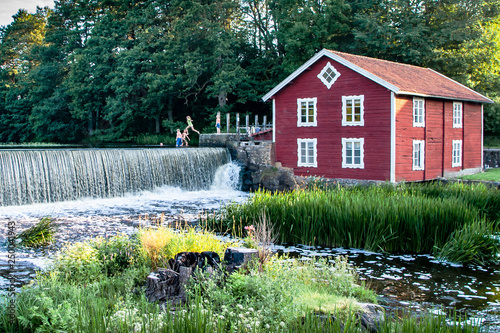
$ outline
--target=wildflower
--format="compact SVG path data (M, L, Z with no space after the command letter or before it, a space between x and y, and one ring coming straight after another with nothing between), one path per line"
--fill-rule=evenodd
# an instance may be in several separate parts
M242 310L243 308L244 307L240 304L237 304L237 308Z
M270 325L268 324L266 324L265 327L266 329L270 329Z
M281 320L280 325L282 328L285 328L286 324L282 321Z
M251 307L247 309L249 310L248 311L252 312L255 310Z

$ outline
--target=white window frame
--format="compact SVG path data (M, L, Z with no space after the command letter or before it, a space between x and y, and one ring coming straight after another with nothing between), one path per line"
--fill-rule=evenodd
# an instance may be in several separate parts
M425 99L423 98L414 97L413 100L412 114L413 120L413 127L425 127Z
M412 170L416 171L420 171L425 169L425 141L423 140L413 140L412 147ZM418 160L416 155L418 153ZM418 151L417 151L416 147L418 147Z
M341 75L333 66L329 61L322 70L317 76L329 90L331 87ZM334 75L331 79L331 81L328 81L324 76L324 75L328 70L329 68L334 74Z
M317 126L317 99L318 98L315 97L311 98L298 98L297 101L297 126L300 127L313 127ZM308 107L310 102L314 103L313 104L313 115L314 119L312 122L308 121L308 114L306 114L306 120L304 123L302 120L302 103L306 103L307 107ZM309 110L308 108L307 111Z
M453 128L462 128L463 114L463 106L462 102L453 102Z
M364 169L364 138L342 138L342 168L355 168ZM359 147L360 153L360 163L354 163L354 149L352 149L352 155L350 156L352 159L351 163L348 163L347 158L348 158L347 153L347 144L352 142L353 146L356 142L360 144L360 149Z
M297 154L298 159L297 166L300 167L317 167L317 140L316 138L312 138L302 139L298 138L297 141L297 150L298 156ZM310 143L312 143L313 162L309 162L309 149L307 146ZM305 152L305 157L306 161L302 162L303 153L302 155L303 150L302 146L303 142L306 145Z
M351 96L342 96L342 125L345 126L364 126L364 95L355 95ZM355 122L354 117L354 112L352 115L352 120L350 121L347 120L347 103L350 101L354 107L354 105L356 100L357 102L359 99L360 105L360 120ZM350 110L354 110L353 106Z
M462 165L462 140L452 140L452 167L461 167Z

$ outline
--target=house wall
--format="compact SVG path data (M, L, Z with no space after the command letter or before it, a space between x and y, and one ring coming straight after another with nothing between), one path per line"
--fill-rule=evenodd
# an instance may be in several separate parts
M328 58L324 57L317 61L275 96L275 128L276 160L286 167L293 168L296 175L305 176L310 175L323 176L329 178L338 178L384 180L390 180L390 127L391 93L387 89L344 66ZM364 126L342 126L342 96L364 95ZM364 169L342 168L342 138L364 138ZM317 127L297 127L297 98L317 98ZM298 167L297 138L306 139L317 138L317 167ZM331 63L341 75L329 90L317 77L328 61Z
M425 99L425 128L419 127L413 127L413 96L396 96L396 181L418 181L453 176L464 172L464 170L481 171L476 169L481 167L481 139L482 135L481 122L481 104L463 102L463 123L462 128L453 128L453 101L428 98ZM413 140L425 140L425 169L418 171L412 170L412 164ZM462 167L452 167L452 158L453 140L462 140Z

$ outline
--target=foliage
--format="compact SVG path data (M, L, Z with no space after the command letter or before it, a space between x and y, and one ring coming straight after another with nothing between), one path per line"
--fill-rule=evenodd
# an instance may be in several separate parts
M448 184L437 183L394 186L389 184L369 187L331 188L319 182L319 187L285 193L272 194L266 191L258 191L244 204L230 204L222 208L222 213L206 221L211 227L238 233L244 226L254 225L263 213L278 232L279 241L285 242L357 248L394 253L430 253L448 243L452 234L482 217L488 220L487 224L496 231L498 226L494 223L500 219L500 199L497 189L480 184L467 185L462 183ZM493 252L486 252L483 254L497 260Z
M487 148L500 148L500 136L484 136L484 147Z
M32 247L37 247L47 245L54 241L54 237L56 230L55 220L50 217L44 217L35 225L25 230L16 237L21 240L20 244L25 246Z
M467 264L488 266L497 263L500 252L500 241L495 234L495 229L494 225L483 220L479 220L463 226L463 228L456 230L449 241L440 249L438 249L438 258L445 259L449 261Z
M163 267L167 267L168 260L175 257L175 255L181 252L196 252L211 251L216 252L222 259L226 248L237 244L239 242L224 242L218 239L214 233L207 231L198 231L193 228L189 228L181 230L177 230L170 228L160 227L156 229L143 229L139 231L138 236L140 244L140 250L149 261L154 269L160 265Z
M76 283L84 283L98 281L103 270L103 264L99 259L99 252L90 242L77 242L72 244L67 244L59 253L54 263L54 269L57 274L61 275L62 279Z
M229 276L225 281L197 277L199 283L192 286L186 305L177 307L173 312L168 303L163 311L159 305L147 302L142 286L150 269L141 262L135 259L117 269L114 275L100 274L96 270L94 275L89 274L93 266L104 266L104 253L126 248L127 236L120 235L115 239L96 239L67 246L56 259L54 266L47 272L38 274L35 280L16 295L15 305L16 315L13 324L8 312L9 298L0 295L0 331L8 332L142 332L242 332L250 330L254 332L295 332L299 331L316 332L362 332L355 315L355 300L374 302L376 295L358 282L355 270L347 262L346 258L301 260L274 257L265 264L263 271L250 264L248 273L236 272ZM455 321L444 325L446 317L425 316L417 320L413 317L406 317L402 320L389 318L380 326L379 332L454 332L458 330L467 333L479 330L461 319L452 317ZM332 317L319 315L315 310L334 314L338 321ZM327 300L319 309L318 301ZM72 278L68 280L68 272L72 272ZM132 240L131 246L140 245Z
M139 256L139 252L137 248L137 239L124 235L118 235L110 238L101 239L94 239L91 243L97 250L97 258L102 264L104 272L107 276L112 276L123 271L132 266L135 262L140 260Z
M213 129L213 116L218 110L223 114L237 112L271 116L270 105L259 102L263 95L315 53L325 48L429 67L449 76L497 101L499 88L498 37L499 4L494 0L412 2L401 0L327 0L321 1L299 0L247 0L241 1L217 0L213 2L177 0L171 2L138 0L132 6L128 0L105 1L66 0L56 2L53 9L39 7L33 15L21 9L14 17L14 21L0 32L0 141L5 142L49 141L58 142L132 142L143 136L171 133L189 115L195 119L197 129ZM492 134L500 132L498 104L485 105L485 131Z

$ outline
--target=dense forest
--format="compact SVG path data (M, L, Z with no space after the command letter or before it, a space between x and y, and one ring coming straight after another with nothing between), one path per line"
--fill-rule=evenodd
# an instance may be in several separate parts
M500 2L495 0L118 0L58 0L53 8L38 8L35 14L19 9L11 24L0 29L0 142L31 142L134 141L138 136L166 133L184 123L186 115L193 117L197 128L214 131L215 114L219 111L270 115L270 104L261 102L262 96L315 53L324 48L433 68L498 102L500 97ZM485 132L500 136L500 105L485 105Z

